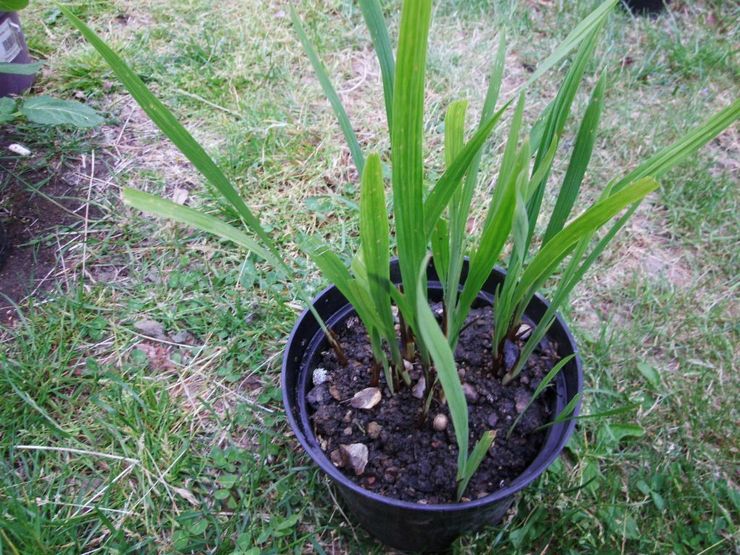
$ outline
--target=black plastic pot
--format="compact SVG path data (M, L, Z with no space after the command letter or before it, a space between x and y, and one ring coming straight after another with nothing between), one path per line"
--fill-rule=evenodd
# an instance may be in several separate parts
M665 9L665 5L671 0L622 0L622 4L632 13L636 15L654 15L659 13Z
M283 399L290 425L299 441L310 457L335 483L344 502L362 526L387 545L406 551L439 551L444 549L462 533L477 530L500 521L519 491L540 476L559 455L574 430L575 419L551 426L542 450L526 471L506 487L486 497L465 503L452 504L424 505L381 496L364 489L343 475L329 460L321 449L313 432L305 396L311 385L311 375L318 355L329 347L316 319L306 310L300 317L289 338L283 360L282 375ZM314 299L313 305L330 328L335 328L355 313L353 308L335 287L329 287ZM573 397L582 391L583 379L580 358L576 355L555 379L554 414L558 414ZM559 316L547 335L556 342L561 358L578 351L574 339ZM505 272L494 268L481 293L482 302L492 302L496 286L504 280ZM549 305L542 297L536 296L525 314L537 323ZM430 296L439 296L442 289L434 268L430 264L428 275ZM400 284L399 265L394 261L391 265L391 280ZM467 262L461 279L463 283L467 275Z
M18 14L10 12L0 12L0 62L29 64L31 59L25 39L22 33ZM35 75L24 75L0 73L0 97L23 94L32 85L35 79Z

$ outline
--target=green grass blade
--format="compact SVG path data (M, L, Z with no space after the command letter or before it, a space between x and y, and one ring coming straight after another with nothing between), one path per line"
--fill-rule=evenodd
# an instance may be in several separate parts
M191 135L177 120L168 108L152 94L141 80L114 51L109 48L94 32L64 6L58 6L61 11L85 38L102 56L131 95L157 126L201 173L223 196L234 208L247 225L262 241L278 260L280 258L272 240L236 190L217 165ZM286 269L287 265L281 264Z
M378 0L360 0L359 4L369 31L379 63L382 77L388 128L392 130L392 115L393 97L395 62L386 24L382 14L381 8Z
M305 52L309 59L326 97L330 103L343 133L358 173L361 175L364 167L364 157L360 146L346 112L337 93L332 84L327 72L314 47L308 37L294 8L290 6L290 15L292 23Z
M602 24L619 0L606 0L578 24L569 34L544 61L540 63L538 67L527 82L527 85L534 83L545 73L551 68L557 64L565 57L585 38L597 27Z
M157 216L162 217L188 225L230 241L244 248L253 252L277 267L281 267L281 262L257 242L240 230L214 217L151 194L126 187L123 191L123 199L124 203L144 212Z
M584 176L591 158L597 130L604 103L604 94L606 83L606 73L603 73L593 92L579 129L571 158L554 208L543 239L543 244L547 243L552 237L562 229L578 196Z
M403 3L401 19L393 99L393 127L391 131L393 200L400 268L405 292L411 304L415 306L417 291L417 272L426 250L426 241L441 214L441 210L434 215L427 234L425 227L423 205L423 148L424 84L428 36L431 17L432 0L408 0Z
M552 238L552 240L540 250L523 273L514 298L514 304L518 305L530 292L552 273L557 266L581 238L592 233L627 206L639 201L651 192L658 188L658 184L653 178L644 178L629 185L619 192L596 203Z
M360 234L361 246L368 283L367 288L383 326L380 331L386 340L390 342L395 341L389 289L390 284L389 275L390 254L388 217L386 209L385 194L381 163L378 154L371 154L368 158L362 175L360 211Z
M508 102L481 127L467 143L451 165L438 180L424 204L424 238L429 237L432 232L437 220L444 210L461 180L470 167L473 160L511 102Z
M496 436L496 430L487 430L481 437L475 445L466 463L462 480L459 481L457 491L457 500L459 501L468 485L470 480L482 462L491 447Z
M579 88L587 65L593 54L602 25L603 21L595 27L581 44L568 72L549 111L549 116L546 121L542 138L539 143L533 169L540 176L539 181L532 183L533 191L528 202L529 231L527 247L531 241L537 222L553 158L546 164L547 155L555 145L556 148L569 115L574 98Z
M558 361L553 367L542 379L542 380L533 393L529 401L523 411L520 413L512 424L507 432L507 438L509 438L512 432L518 424L523 416L532 404L539 396L565 365L576 356L574 353Z
M465 398L452 351L432 312L425 295L418 295L416 301L417 319L419 331L424 344L427 348L435 367L437 375L447 401L458 447L458 465L457 480L462 479L467 459L469 426L467 402ZM417 283L418 287L424 287L429 255L422 262Z

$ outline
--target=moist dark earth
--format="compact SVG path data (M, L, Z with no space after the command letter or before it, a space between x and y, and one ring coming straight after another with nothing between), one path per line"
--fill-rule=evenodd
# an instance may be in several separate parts
M339 365L332 350L321 353L316 368L326 369L329 380L313 388L307 395L315 432L325 455L351 479L366 489L388 497L420 503L436 504L456 501L457 446L447 405L440 402L439 391L435 393L429 412L423 416L423 402L412 394L411 388L405 387L392 396L381 377L382 400L371 409L354 409L349 402L357 392L372 385L372 355L365 329L356 317L351 317L336 332L348 360L347 366ZM494 362L491 350L492 312L490 306L472 310L455 353L459 372L468 399L470 430L470 449L486 430L496 430L495 440L463 496L464 500L484 497L504 487L523 472L534 459L544 443L546 431L539 428L553 419L554 394L549 388L532 403L509 438L506 437L510 426L525 408L542 379L558 360L556 345L544 339L518 378L504 387L501 382L501 371ZM340 456L340 446L361 443L368 448L368 463L359 477L348 461ZM447 428L437 432L433 426L434 417L441 413L448 419ZM411 372L413 386L424 373L417 361ZM524 343L517 339L511 347L518 350Z
M34 147L32 156L28 158L16 156L7 149L8 144L21 141L19 137L8 134L0 134L0 226L4 227L9 245L4 262L0 261L0 325L11 325L17 317L12 303L17 303L33 292L40 293L53 286L56 281L54 275L58 259L58 246L52 235L57 229L81 227L84 218L85 192L82 187L65 178L66 168L47 160L48 154ZM89 216L97 215L97 211L91 208ZM103 164L99 164L101 173Z

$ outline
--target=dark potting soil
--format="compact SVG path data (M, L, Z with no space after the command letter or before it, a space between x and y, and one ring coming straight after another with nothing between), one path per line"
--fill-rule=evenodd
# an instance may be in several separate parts
M339 365L332 350L322 352L316 367L326 370L327 381L312 387L307 396L316 435L326 456L351 479L366 489L385 496L413 502L433 504L455 502L456 493L457 447L447 405L441 403L436 392L427 416L423 416L423 401L413 395L412 388L404 387L391 396L381 375L382 400L370 409L354 409L349 402L357 392L372 386L372 355L365 328L356 317L351 317L335 332L348 359L347 366ZM524 471L537 455L544 443L546 431L538 428L551 421L554 395L549 388L531 404L508 439L507 432L514 421L525 408L542 379L557 361L556 345L544 339L517 379L505 386L501 383L500 371L495 369L491 349L492 311L489 306L472 310L456 350L456 361L468 401L470 429L470 449L486 430L497 430L494 443L466 490L463 498L474 499L488 495L506 486ZM356 475L357 463L345 446L362 443L368 450L367 463L361 475ZM413 387L424 373L416 361L411 372ZM437 432L433 426L434 418L447 419L446 428ZM517 351L525 342L517 340L510 347Z

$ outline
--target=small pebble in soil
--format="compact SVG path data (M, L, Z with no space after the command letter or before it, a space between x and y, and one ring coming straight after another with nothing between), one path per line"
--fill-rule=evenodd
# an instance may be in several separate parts
M522 340L526 340L531 335L532 331L532 326L526 323L522 323L518 328L516 334L517 338Z
M330 454L330 459L332 463L335 467L342 468L344 465L344 460L340 451L340 449L334 449Z
M413 369L413 364L409 361L404 359L403 361L404 367L407 372L411 372Z
M517 413L522 413L527 407L531 397L526 391L521 390L516 393L515 398L515 406Z
M507 371L513 368L516 363L519 356L519 350L517 346L511 341L507 337L504 341L503 349L504 365Z
M446 415L440 413L435 416L433 420L433 427L435 430L440 432L446 430L448 423L448 419Z
M381 401L382 397L380 389L376 387L368 387L356 393L353 397L350 403L353 408L368 410L376 406Z
M320 367L318 367L313 370L312 376L313 384L317 386L329 381L329 375L327 369Z
M462 387L463 387L463 391L467 401L474 403L478 400L479 395L477 391L474 386L468 383L464 383Z
M412 394L415 398L419 399L423 398L426 388L426 384L424 376L421 376L416 384L412 387Z
M307 395L306 398L308 402L312 407L316 408L320 405L325 403L328 399L329 395L329 390L325 383L321 385L317 386L310 390Z
M355 473L358 476L362 475L368 462L368 449L363 443L354 443L349 445L341 444L340 447L340 451L344 464L352 469Z
M382 426L375 421L371 421L367 426L367 432L368 436L372 439L377 439L382 431Z
M496 413L492 413L487 417L487 421L488 425L492 428L496 428L495 427L498 421L498 416Z

